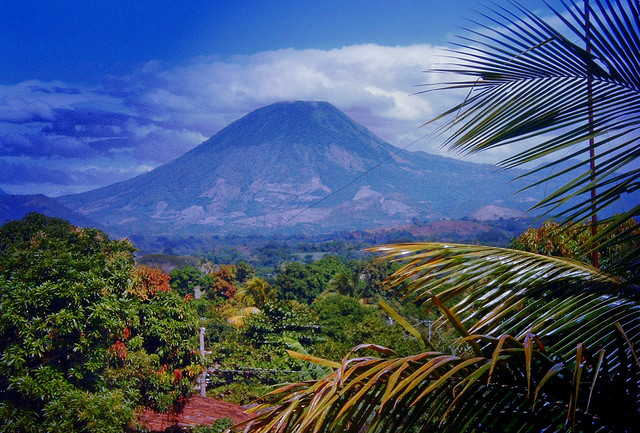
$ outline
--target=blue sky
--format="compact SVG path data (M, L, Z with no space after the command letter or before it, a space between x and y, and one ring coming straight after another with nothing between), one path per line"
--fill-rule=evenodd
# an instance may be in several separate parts
M404 146L424 134L417 126L455 100L454 96L433 98L413 95L416 85L433 79L422 72L440 61L445 46L463 26L473 25L464 18L478 18L486 3L468 0L440 1L153 1L30 1L6 0L0 3L0 126L0 189L16 194L42 193L54 196L92 189L140 174L183 154L228 124L254 109L281 100L327 100L392 144ZM411 148L438 152L438 142L422 141ZM535 10L546 10L541 1L527 0L522 3ZM500 155L488 153L475 159L482 162L494 162Z

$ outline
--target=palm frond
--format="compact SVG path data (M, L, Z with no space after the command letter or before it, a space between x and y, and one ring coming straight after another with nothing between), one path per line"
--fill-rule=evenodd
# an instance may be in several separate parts
M561 431L566 427L631 431L638 420L640 370L635 349L640 343L640 307L638 288L583 263L514 250L464 245L430 243L382 246L372 249L387 255L383 258L407 262L390 278L390 284L404 284L409 293L415 293L442 309L444 318L460 331L461 343L470 343L474 350L455 355L432 351L401 358L394 357L391 351L369 345L358 347L344 359L338 369L323 379L279 390L267 395L256 409L258 415L245 427L251 432L352 432L427 431L460 432L472 425L478 431ZM391 358L353 357L361 347L373 348ZM450 309L445 304L463 295L463 299Z
M635 346L640 344L640 287L630 284L619 278L580 262L558 257L551 257L512 249L460 244L423 243L390 245L377 247L370 250L383 253L385 259L400 260L407 263L388 280L390 285L406 284L407 293L418 293L418 298L430 303L433 296L446 303L458 297L464 296L451 310L462 318L470 333L493 335L509 334L520 338L531 331L545 337L550 350L566 362L578 343L583 343L589 347L605 347L613 341L616 332L614 323L620 322L624 327L631 326L630 337Z
M335 371L321 380L291 385L263 397L255 418L242 426L249 432L447 432L634 431L640 421L640 364L636 347L640 347L640 287L633 285L631 272L640 262L640 248L633 247L613 268L622 278L579 262L510 249L456 244L429 243L395 245L373 248L389 259L406 263L388 280L390 285L403 287L425 304L434 305L443 313L442 319L459 332L459 355L431 351L400 358L384 347L362 345L380 353L380 357L358 356L359 347L346 356ZM550 214L578 220L606 208L622 196L640 189L640 170L633 166L640 153L640 8L636 0L592 0L588 19L575 0L562 1L568 12L553 11L567 30L565 35L513 0L511 10L497 6L484 16L490 24L476 24L452 55L452 67L438 71L454 73L457 78L441 85L439 89L467 89L467 98L428 123L443 120L440 131L450 134L445 144L461 152L471 153L524 141L532 146L500 163L506 169L555 155L556 161L531 172L536 173L559 162L569 162L570 167L536 182L541 183L563 175L574 175L572 180L536 205ZM625 221L640 214L640 204L611 220L592 244L612 245L638 239L638 232L624 228ZM595 171L589 168L587 140L596 137ZM410 334L422 339L418 330L405 326ZM586 193L597 190L593 199Z
M630 431L638 420L637 403L638 366L621 360L629 357L631 345L616 349L609 358L604 356L604 349L594 360L581 344L574 353L575 362L571 365L555 362L537 337L528 333L521 340L505 335L499 338L477 335L473 336L491 350L489 356L462 357L436 352L427 352L412 356L394 359L365 357L345 360L339 369L321 380L284 387L263 397L261 403L252 409L259 414L239 427L252 432L354 432L425 431L460 432L472 425L475 431L508 431L511 424L519 432L562 431L568 419L575 426L588 429L598 426L619 431ZM616 382L616 377L624 376L629 380Z
M484 16L488 23L474 23L479 30L469 30L470 36L464 37L453 57L454 66L436 71L456 74L461 80L443 84L439 89L465 88L470 92L465 100L427 123L446 119L439 131L450 133L444 145L464 153L473 153L518 142L530 142L530 147L498 163L505 168L513 168L547 157L554 157L554 164L576 158L582 161L564 172L573 175L575 179L536 205L534 209L543 210L547 215L576 221L600 212L623 197L640 189L640 170L633 164L640 153L640 28L637 2L591 0L588 21L580 2L572 1L564 3L568 14L551 9L567 29L565 35L516 2L511 2L517 12L497 6ZM595 171L590 170L588 140L596 136ZM631 217L640 216L640 206L635 206L630 212ZM561 175L557 173L543 177L537 184ZM594 201L588 196L591 189L598 192Z

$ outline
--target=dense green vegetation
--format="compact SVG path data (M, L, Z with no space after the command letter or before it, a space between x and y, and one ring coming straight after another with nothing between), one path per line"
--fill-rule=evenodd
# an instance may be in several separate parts
M207 364L210 368L208 395L242 404L246 404L278 384L318 378L328 371L290 356L285 351L291 350L339 362L356 344L373 343L388 345L400 353L410 353L419 347L407 335L403 328L389 319L385 312L378 307L378 301L382 299L393 304L395 308L407 314L410 321L427 332L433 315L423 311L410 302L399 303L382 283L396 267L387 262L380 262L372 259L354 260L330 255L311 263L290 262L272 271L266 279L255 275L255 270L245 262L235 265L215 265L205 260L197 267L175 268L171 273L171 283L175 290L190 297L201 291L201 298L192 300L203 319L201 324L206 328ZM223 286L215 283L221 273L230 277ZM443 332L442 345L451 344Z
M0 368L4 390L0 392L0 431L53 431L118 432L136 428L135 414L145 406L158 411L178 410L196 388L196 379L204 367L209 369L208 395L245 404L279 384L320 378L330 370L290 356L287 350L337 361L347 356L353 346L364 343L379 343L406 355L418 349L418 344L377 305L382 299L406 315L415 326L428 333L433 314L420 309L410 302L397 302L383 282L397 267L388 262L323 254L318 260L274 262L274 267L255 268L245 261L230 265L212 263L208 257L173 259L163 262L170 274L146 265L134 263L134 246L127 240L111 240L100 230L77 228L62 220L31 214L20 221L9 222L0 228L0 289L2 308L0 319ZM197 357L197 328L204 326L207 355L204 360ZM440 343L444 348L452 342L444 331ZM273 257L266 246L258 250L263 257Z
M170 274L132 262L134 249L128 241L111 241L101 231L75 228L64 221L33 214L23 220L0 227L0 287L2 291L2 371L7 380L7 391L1 393L2 431L40 431L44 428L60 431L122 431L135 427L135 412L145 405L161 411L177 409L195 389L196 379L203 366L209 369L207 395L245 405L285 383L320 380L333 370L292 356L288 350L340 363L343 359L355 356L352 348L360 346L357 355L369 359L382 347L410 360L427 345L438 353L466 353L471 350L456 340L456 324L438 320L438 307L423 308L424 288L402 282L402 276L391 285L382 283L394 272L406 272L399 264L370 257L356 260L330 254L310 263L287 262L257 277L255 268L245 261L232 265L215 264L204 257L177 260ZM573 257L584 237L581 231L548 223L537 229L530 229L512 242L514 246L552 255ZM207 356L196 364L197 327L204 326ZM443 296L446 305L454 306L472 285L463 284L453 295ZM389 305L409 323L404 325L378 306L380 300ZM209 428L220 429L227 420ZM414 331L424 338L415 339Z
M0 402L0 432L77 431L120 432L133 421L135 411L143 405L165 412L180 406L191 392L191 380L199 371L192 349L197 322L194 306L170 289L168 276L157 270L134 265L132 245L127 241L114 241L98 230L77 228L62 220L31 214L21 221L9 222L0 228Z
M640 203L626 213L601 222L544 225L518 237L511 248L429 242L376 247L386 261L375 262L363 255L326 255L326 244L297 252L284 242L268 242L251 250L226 248L203 252L201 261L174 261L173 282L160 270L133 264L133 248L127 241L113 241L97 230L76 228L63 221L35 215L0 227L0 431L122 431L132 426L135 411L145 406L164 411L178 408L193 389L193 380L201 370L195 363L196 328L206 327L210 394L243 403L268 390L277 388L261 398L252 432L351 432L635 431L640 420L640 366L637 349L640 345L639 253L637 217ZM596 213L638 187L639 171L628 167L638 154L638 2L595 2L592 22L576 8L556 17L565 23L571 37L565 37L537 16L515 5L528 19L500 24L506 13L497 9L495 19L475 36L477 45L459 53L461 67L451 71L469 77L443 86L470 89L467 99L441 116L450 120L452 147L470 151L484 150L537 136L543 140L503 163L514 167L562 150L561 162L593 148L595 137L613 148L590 158L592 165L537 206L576 221ZM564 172L584 169L588 162L578 162ZM220 431L224 421L198 431ZM574 208L561 208L570 197L578 201ZM589 145L576 151L573 146L584 141ZM496 38L496 25L507 38ZM590 44L588 50L572 39Z
M424 342L411 336L412 329L424 335L431 347L444 353L468 350L455 341L455 324L436 322L438 308L424 309L414 295L397 298L416 289L403 283L390 286L382 283L401 266L392 262L330 255L309 263L287 262L256 275L258 270L245 261L232 265L215 264L204 257L175 260L170 274L133 262L134 247L127 241L114 241L98 230L76 228L62 220L31 214L23 220L9 223L0 228L0 267L2 355L0 362L6 390L0 393L1 431L119 431L135 428L135 412L144 406L163 411L179 409L193 391L202 366L208 368L208 395L244 405L285 383L320 379L331 372L331 368L292 357L288 350L338 362L353 355L352 348L364 344L357 356L373 356L377 349L366 344L377 344L408 358L422 350ZM524 249L547 248L545 254L571 257L585 239L579 229L564 230L556 224L547 224L524 233L512 243ZM196 359L197 327L206 327L206 359ZM383 300L409 322L408 327L393 319L377 304ZM446 303L452 305L459 296Z
M511 246L517 249L551 256L564 257L580 261L591 265L593 259L589 251L591 239L587 224L581 222L564 225L554 221L548 221L538 228L530 228L512 241ZM617 273L627 277L632 277L640 275L640 264L639 260L631 261L624 270L618 269L616 265L630 256L637 256L637 250L640 245L640 228L634 219L630 218L625 221L601 238L602 243L598 249L600 267L605 269L612 268ZM622 234L630 234L634 236L626 242L620 243L616 241ZM607 230L613 223L605 222L599 226L602 231Z

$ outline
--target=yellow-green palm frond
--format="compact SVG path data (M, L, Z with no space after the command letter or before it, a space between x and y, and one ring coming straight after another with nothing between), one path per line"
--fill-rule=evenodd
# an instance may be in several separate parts
M416 293L428 303L432 295L444 303L463 296L451 309L468 328L470 333L493 335L509 334L517 337L532 332L545 338L546 344L559 356L567 360L579 342L591 347L603 347L613 339L617 321L630 330L630 338L636 345L640 344L640 288L583 263L559 257L551 257L512 249L460 244L425 243L381 246L371 249L383 253L387 259L401 260L407 263L388 280L390 285L405 283L409 293Z

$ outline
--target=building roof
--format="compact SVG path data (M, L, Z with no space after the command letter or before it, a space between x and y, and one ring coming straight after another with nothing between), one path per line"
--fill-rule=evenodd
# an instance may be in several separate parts
M236 424L249 418L242 407L235 404L197 395L193 395L180 413L158 413L148 409L140 415L140 420L146 429L153 432L161 432L170 427L181 426L179 427L213 424L217 419L224 418L229 418Z

